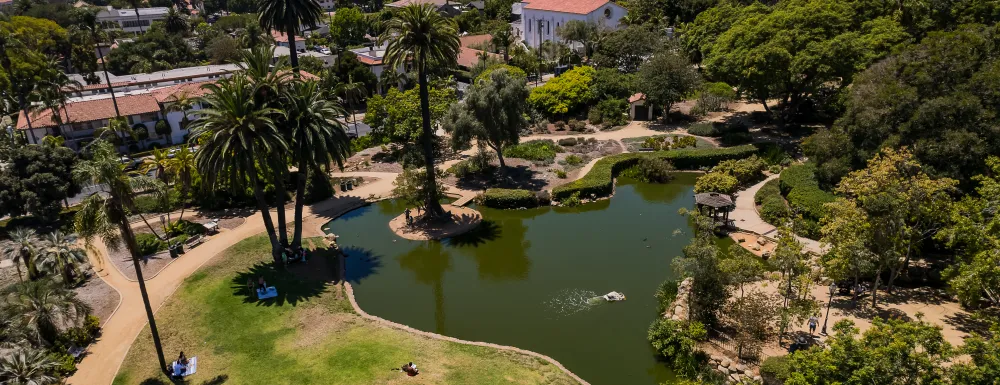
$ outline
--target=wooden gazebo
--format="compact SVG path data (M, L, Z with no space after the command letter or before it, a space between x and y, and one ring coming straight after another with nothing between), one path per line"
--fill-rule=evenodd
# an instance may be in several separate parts
M696 207L700 213L710 216L714 221L719 222L721 213L721 222L723 226L728 226L729 222L728 213L734 209L735 205L733 199L729 195L713 192L695 194Z

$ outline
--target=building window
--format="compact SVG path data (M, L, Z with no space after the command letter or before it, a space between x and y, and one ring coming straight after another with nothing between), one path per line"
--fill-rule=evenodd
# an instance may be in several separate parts
M140 26L147 27L151 24L149 20L126 20L122 22L122 26L125 28L135 28Z
M612 16L612 11L610 7L608 8L606 8L604 12L604 16L608 19L610 19Z
M532 30L532 23L530 20L527 26L528 28L527 27L527 32L529 32L529 34Z

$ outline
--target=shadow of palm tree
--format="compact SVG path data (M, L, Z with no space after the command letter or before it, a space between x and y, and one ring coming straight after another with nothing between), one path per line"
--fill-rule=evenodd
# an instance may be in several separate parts
M345 265L344 280L354 285L360 284L362 280L377 273L379 269L383 266L382 257L374 254L371 250L352 246L340 249L346 257Z
M272 263L259 262L246 271L237 274L231 281L234 295L244 296L243 303L255 303L259 306L281 306L288 305L295 306L304 301L321 295L326 289L327 284L335 279L305 279L291 270L284 267L277 267ZM257 293L250 288L248 282L256 285L262 276L268 286L274 286L279 294L275 298L258 299ZM306 264L319 264L318 258L336 258L333 256L323 254L332 254L332 251L319 250L313 252Z
M474 247L479 246L487 242L497 239L500 233L500 228L495 221L485 219L472 231L441 241L448 245L461 247L462 246L470 246Z

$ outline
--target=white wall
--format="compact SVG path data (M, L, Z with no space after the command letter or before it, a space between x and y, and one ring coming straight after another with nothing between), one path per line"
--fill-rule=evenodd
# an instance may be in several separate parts
M556 32L557 28L572 20L586 21L600 24L609 29L617 29L621 18L627 14L626 9L610 2L587 15L537 10L523 8L522 13L520 31L525 44L531 47L538 47L541 41L560 41ZM541 40L539 40L539 22L541 22ZM606 17L606 10L610 10L610 17Z

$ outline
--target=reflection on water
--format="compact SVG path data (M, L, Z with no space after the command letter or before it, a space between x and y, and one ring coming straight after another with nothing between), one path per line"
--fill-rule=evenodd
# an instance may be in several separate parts
M472 233L440 242L403 240L390 231L387 223L406 208L398 203L385 200L329 224L348 256L346 263L348 279L357 284L355 292L358 302L369 313L421 329L465 339L510 345L550 355L593 384L656 384L673 379L672 373L655 358L646 338L646 328L656 316L653 294L661 281L672 276L671 262L690 239L688 221L677 213L680 208L693 206L693 174L681 174L673 183L665 185L638 184L620 181L613 199L576 207L504 211L480 208L485 220L480 228ZM613 290L627 294L628 301L609 303L597 297Z

